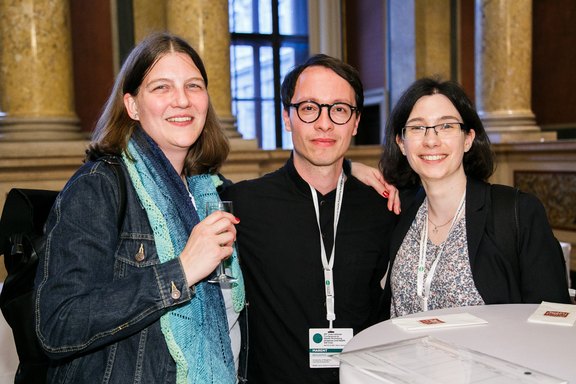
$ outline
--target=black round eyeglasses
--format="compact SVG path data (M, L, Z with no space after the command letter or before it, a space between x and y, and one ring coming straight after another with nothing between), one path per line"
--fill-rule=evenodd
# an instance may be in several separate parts
M288 106L295 108L298 116L303 123L313 123L321 116L322 108L327 107L329 117L332 122L338 125L346 124L351 118L354 112L358 112L358 108L343 102L339 102L332 104L321 104L310 100L309 100L291 104Z

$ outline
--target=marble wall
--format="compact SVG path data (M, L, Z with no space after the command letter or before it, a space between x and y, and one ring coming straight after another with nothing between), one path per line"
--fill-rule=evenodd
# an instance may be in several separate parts
M532 193L538 197L543 203L547 213L551 226L556 229L570 231L576 231L576 172L570 171L534 171L518 170L513 172L514 185L523 191Z

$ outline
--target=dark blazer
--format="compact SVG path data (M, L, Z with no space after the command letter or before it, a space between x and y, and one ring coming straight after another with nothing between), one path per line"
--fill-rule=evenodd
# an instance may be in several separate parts
M565 263L561 248L549 225L544 207L534 195L520 192L518 196L519 236L519 250L518 255L511 251L510 242L515 241L514 228L509 228L508 223L499 223L496 219L490 184L468 177L466 191L466 230L470 263L475 285L486 304L523 303L539 303L543 301L570 303ZM401 193L402 215L391 240L390 271L399 248L414 219L417 212L425 197L424 188L418 188ZM389 315L391 293L390 288L390 273L388 274L385 292L384 312Z

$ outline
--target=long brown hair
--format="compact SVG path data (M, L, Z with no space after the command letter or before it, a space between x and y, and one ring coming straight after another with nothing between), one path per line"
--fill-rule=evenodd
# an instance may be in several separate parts
M138 122L130 118L124 104L123 98L126 93L136 96L143 80L155 63L166 54L176 52L183 53L189 56L200 72L207 87L208 79L204 65L198 53L183 39L175 35L163 32L150 35L134 48L126 59L115 81L114 85L95 128L87 154L87 160L102 154L109 154L120 155L126 150L129 139L137 126ZM219 170L229 153L229 142L222 129L212 103L209 102L206 120L202 133L197 140L190 148L185 160L184 169L187 175L207 173L215 173Z

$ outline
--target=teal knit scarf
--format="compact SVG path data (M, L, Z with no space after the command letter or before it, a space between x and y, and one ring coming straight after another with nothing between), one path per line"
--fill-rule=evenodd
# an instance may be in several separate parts
M194 226L205 217L205 202L219 200L213 177L207 174L187 177L188 186L198 209L195 208L189 194L179 176L158 146L141 128L137 128L129 142L127 152L123 156L131 181L146 212L153 231L160 262L165 262L177 257L183 249ZM229 384L237 382L229 335L224 302L219 285L201 281L196 285L195 294L189 302L172 309L161 317L160 322L170 353L177 364L177 384ZM232 288L232 296L235 310L239 312L244 307L244 286L236 252L228 260L234 276L239 278Z

